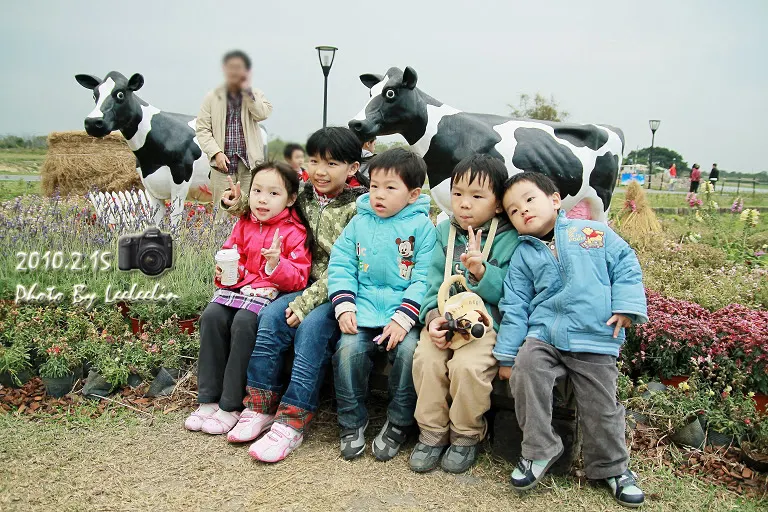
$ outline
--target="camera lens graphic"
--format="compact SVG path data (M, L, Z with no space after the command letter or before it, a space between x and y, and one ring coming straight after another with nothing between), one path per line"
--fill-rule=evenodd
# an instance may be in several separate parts
M138 257L139 269L145 274L151 276L159 275L166 268L166 258L164 253L156 247L150 247L141 251Z

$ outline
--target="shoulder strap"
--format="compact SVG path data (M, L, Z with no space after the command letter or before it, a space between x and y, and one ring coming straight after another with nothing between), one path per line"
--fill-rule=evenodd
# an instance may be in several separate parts
M456 229L451 221L449 231L448 242L444 272L444 279L447 280L452 275L453 257L455 245ZM482 253L484 260L487 260L496 234L498 223L498 217L494 217L488 231L486 241L483 247Z

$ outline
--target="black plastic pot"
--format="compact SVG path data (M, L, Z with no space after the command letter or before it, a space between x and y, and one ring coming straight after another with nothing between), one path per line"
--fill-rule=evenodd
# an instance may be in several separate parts
M69 393L72 389L76 380L76 375L73 373L67 376L58 378L42 377L42 380L45 386L46 392L49 395L55 398L59 398Z
M707 444L718 447L740 446L739 445L738 439L733 435L716 431L711 428L707 430Z
M0 372L0 383L5 387L9 387L18 388L22 386L34 376L33 372L29 370L23 370L17 374L20 384L17 382L9 372Z
M150 397L167 396L171 394L181 373L180 369L170 369L163 367L161 367L156 376L150 385L146 395Z
M705 439L705 432L698 418L694 418L691 422L675 431L670 437L673 442L679 445L689 446L700 449L703 448Z
M750 449L748 440L746 437L741 439L741 461L752 469L761 472L768 472L768 454L758 454ZM762 455L763 458L758 459L758 455Z
M127 383L129 387L134 388L139 386L142 384L143 380L141 376L135 373L131 373L128 378Z
M88 377L82 390L82 394L87 397L97 399L101 397L108 396L114 390L114 386L106 381L97 371L92 370L88 373Z

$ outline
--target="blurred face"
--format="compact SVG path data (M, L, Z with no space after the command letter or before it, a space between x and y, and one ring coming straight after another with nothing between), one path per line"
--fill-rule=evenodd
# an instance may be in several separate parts
M261 222L267 221L282 212L285 208L293 205L296 199L296 194L289 196L282 178L278 171L270 169L266 169L261 171L254 175L249 198L249 205L252 213Z
M421 188L417 188L409 191L407 187L400 177L400 176L390 170L374 169L370 174L370 203L376 215L382 218L388 218L394 216L409 204L413 204L418 198L421 192Z
M462 228L466 230L471 226L476 229L489 221L497 214L502 212L501 204L496 198L491 187L490 181L477 179L469 184L469 171L461 179L454 181L451 190L451 205L454 217Z
M522 181L516 183L506 191L503 201L503 206L513 225L520 234L529 235L536 237L546 236L554 227L561 201L560 196L557 192L550 196L537 187L533 182Z
M372 152L370 153L375 153L376 139L372 140L364 143L362 147L366 150Z
M227 60L223 65L223 71L227 88L234 89L240 88L245 81L248 75L248 71L243 60L240 58L235 57Z
M299 171L304 164L305 156L303 151L298 149L293 151L291 157L288 162L294 170Z
M317 191L324 195L333 197L337 195L344 189L347 178L353 176L359 168L359 162L347 163L317 155L309 156L307 171L310 180Z

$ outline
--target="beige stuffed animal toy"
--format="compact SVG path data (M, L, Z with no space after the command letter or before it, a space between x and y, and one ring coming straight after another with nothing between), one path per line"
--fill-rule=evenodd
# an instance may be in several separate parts
M455 350L462 347L475 339L481 338L492 325L492 320L481 298L473 292L465 291L449 297L451 288L455 283L461 286L466 290L470 289L463 275L452 275L442 284L438 292L438 309L441 315L448 321L446 339L451 343L450 348Z

